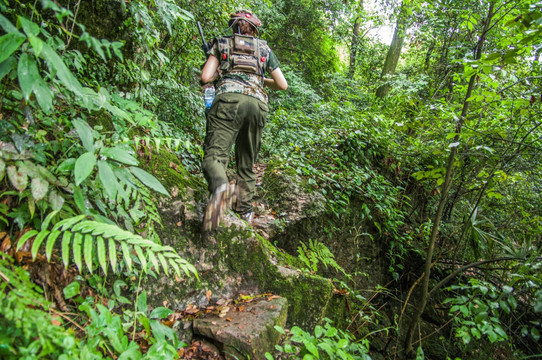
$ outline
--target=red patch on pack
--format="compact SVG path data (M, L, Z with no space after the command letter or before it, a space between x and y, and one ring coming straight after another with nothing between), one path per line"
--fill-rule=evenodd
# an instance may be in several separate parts
M224 53L223 52L222 57L224 60L227 59L227 55L228 54Z

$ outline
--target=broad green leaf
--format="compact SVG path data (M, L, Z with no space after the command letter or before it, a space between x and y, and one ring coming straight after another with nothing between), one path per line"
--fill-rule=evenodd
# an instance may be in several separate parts
M166 341L166 339L171 339L176 337L176 335L173 329L167 326L163 325L160 321L156 320L150 320L150 325L152 329L152 333L155 337L161 341Z
M92 130L90 126L89 126L87 122L80 119L74 119L73 124L81 140L83 145L87 152L94 153L95 150L94 145L94 140Z
M79 294L80 289L80 285L79 282L75 281L66 286L63 290L64 296L67 299L69 299Z
M4 61L0 63L0 81L11 71L15 69L16 67L17 62L15 56L11 56Z
M174 313L174 311L164 307L157 307L152 310L149 316L150 319L162 319L167 317Z
M44 42L39 38L33 35L29 35L28 37L30 44L31 44L34 51L35 56L38 57L39 57L44 45Z
M37 177L32 179L31 184L31 190L32 196L36 202L46 197L48 191L49 183L39 177Z
M31 254L33 259L35 258L38 252L41 245L46 237L50 234L50 233L49 229L45 231L41 231L36 237L33 243L31 250Z
M50 261L52 253L56 240L59 236L62 233L58 230L56 230L51 232L51 233L47 239L46 246L46 256L48 261Z
M145 290L143 290L139 295L137 301L137 310L142 313L145 314L146 314L147 310L147 295Z
M74 201L78 209L81 213L86 213L87 211L83 193L80 187L78 186L74 186L73 189Z
M69 172L73 171L74 167L75 167L76 159L72 158L70 158L65 160L58 166L57 170L63 172Z
M1 158L0 160L0 181L4 178L5 174L5 170L6 166L4 161Z
M74 262L78 268L80 273L82 270L82 248L83 236L82 234L78 232L74 234L73 246L72 247Z
M319 343L318 346L320 348L326 352L330 358L333 358L334 353L333 349L329 344L325 343Z
M30 213L30 218L33 218L35 213L35 210L36 206L34 201L32 197L28 196L30 197L27 197L29 213Z
M43 49L41 55L46 61L48 66L52 73L56 73L56 75L61 82L71 91L81 98L85 97L84 96L84 91L82 86L72 73L64 63L62 59L48 44L44 44Z
M0 37L0 63L4 62L7 58L17 50L26 39L26 36L17 31L18 32L12 32L7 34Z
M129 152L119 147L115 147L111 148L105 148L100 152L104 155L111 159L115 160L124 164L136 166L138 165L138 163L137 159L132 156Z
M62 207L65 201L58 191L51 189L49 193L49 202L53 210L60 210Z
M49 114L53 109L52 101L53 97L53 93L45 81L41 77L38 73L38 77L36 81L33 86L33 91L40 107L44 110L45 113Z
M25 52L23 52L19 58L18 67L18 78L21 89L24 97L26 101L28 101L32 92L34 84L38 81L38 76L41 80L35 59L32 56Z
M93 170L96 163L96 159L93 152L87 152L80 156L76 161L74 170L75 184L78 186L91 174Z
M425 359L424 352L421 346L419 346L417 350L416 359L417 360L423 360Z
M70 231L66 231L63 235L62 242L61 247L62 245L62 257L63 263L65 267L68 267L69 263L69 248L72 236L72 234Z
M35 23L21 16L18 16L18 20L27 36L34 35L32 36L36 36L40 33L40 29L39 26Z
M532 327L530 331L532 336L534 340L538 342L540 338L540 333L538 329L534 327Z
M107 195L111 200L115 200L116 194L117 194L118 182L116 177L111 167L107 162L103 160L98 160L98 174L100 181L101 181Z
M27 232L20 237L17 244L16 251L20 251L19 250L29 239L39 233L37 232L39 231L33 230Z
M101 58L105 61L107 60L102 48L102 45L99 40L93 37L90 38L90 39L92 47Z
M84 239L84 250L83 248L84 258L85 262L91 274L93 271L93 252L94 238L89 234L85 234Z
M11 165L13 166L8 166L7 171L8 178L13 186L20 192L21 192L27 188L28 182L28 177L26 173L26 172L18 170L15 166Z
M97 243L97 251L98 261L103 270L104 274L107 274L107 257L106 253L105 242L102 236L98 236L96 241Z
M0 15L0 25L4 30L7 33L11 33L18 32L18 29L5 17L1 14Z
M136 167L130 167L130 170L134 176L140 180L143 184L156 191L165 195L170 196L168 192L164 187L155 177L144 170L140 168Z

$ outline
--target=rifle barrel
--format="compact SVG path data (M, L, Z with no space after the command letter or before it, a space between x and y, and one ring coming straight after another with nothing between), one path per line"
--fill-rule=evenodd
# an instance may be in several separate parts
M200 36L202 40L203 45L207 48L208 48L208 46L203 33L203 30L202 30L200 22L198 20L197 25Z

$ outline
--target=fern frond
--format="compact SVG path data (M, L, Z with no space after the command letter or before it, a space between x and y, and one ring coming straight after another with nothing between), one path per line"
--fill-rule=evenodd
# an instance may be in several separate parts
M188 276L198 277L195 267L179 256L177 252L169 246L164 246L122 229L115 225L103 223L91 220L87 220L85 214L60 221L51 230L43 229L42 231L30 230L19 239L17 246L19 250L30 238L35 237L31 252L34 259L44 242L47 259L51 257L56 241L62 233L61 249L63 265L68 267L71 251L73 260L81 273L85 267L92 273L94 269L94 259L96 255L98 265L106 273L108 259L113 272L117 272L117 250L120 246L125 265L131 270L133 266L132 256L135 255L141 265L141 269L146 272L151 265L159 274L161 266L164 273L168 276L170 267L180 278L182 271ZM104 240L108 241L107 248Z

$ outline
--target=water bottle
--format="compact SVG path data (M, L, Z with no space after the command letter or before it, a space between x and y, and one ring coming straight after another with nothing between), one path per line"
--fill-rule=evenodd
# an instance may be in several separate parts
M214 100L215 94L215 90L214 86L208 86L210 87L206 87L204 91L204 98L205 102L206 110L210 109Z

